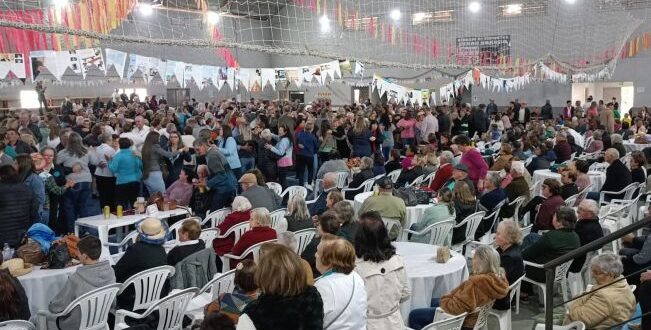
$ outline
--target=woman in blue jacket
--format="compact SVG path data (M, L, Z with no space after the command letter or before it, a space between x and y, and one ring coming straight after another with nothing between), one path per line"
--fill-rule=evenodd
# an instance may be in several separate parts
M349 141L352 146L351 157L356 157L371 156L371 142L375 142L376 138L372 136L371 132L369 129L363 116L358 116L355 123L354 128L348 131L348 137Z
M230 125L221 125L221 132L216 144L219 148L219 150L226 159L230 167L237 179L239 179L242 175L241 164L238 152L238 146L236 140L232 136L232 131Z
M310 184L314 179L314 159L319 147L319 142L317 138L313 133L314 123L308 120L303 130L297 134L298 153L296 159L296 164L297 174L300 186L305 185L305 168L307 167L308 174L307 183Z
M140 188L140 182L142 178L142 160L138 157L134 155L131 149L132 141L127 138L119 138L119 144L120 150L110 159L108 164L109 168L116 178L116 185L115 189L116 199L116 205L120 205L127 209L132 206L139 194Z

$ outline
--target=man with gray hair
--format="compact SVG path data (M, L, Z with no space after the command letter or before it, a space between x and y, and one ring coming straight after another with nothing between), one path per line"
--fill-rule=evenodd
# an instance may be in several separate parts
M440 190L443 186L452 176L453 168L452 163L454 156L452 152L446 150L441 152L439 156L439 160L440 166L434 177L430 186L431 191L436 191Z
M505 187L505 191L507 195L509 202L511 202L521 196L525 197L524 203L527 203L531 199L529 185L525 179L524 174L526 170L522 161L512 161L511 164L511 168L509 173L512 179L510 183ZM515 211L515 207L506 205L502 210L502 217L513 217Z
M319 215L326 211L326 203L327 195L332 191L337 189L336 184L337 174L333 172L325 173L322 184L323 184L323 192L321 192L316 201L308 206L309 211L311 216Z
M507 198L507 193L500 187L501 181L501 176L496 172L491 172L487 175L486 186L486 191L480 198L480 203L487 211L488 214L501 202Z
M604 191L611 192L615 192L620 191L632 183L632 176L630 170L620 161L619 152L615 148L610 148L605 151L604 158L609 165L606 171L606 179L599 193L595 192L590 192L587 197L594 200L600 200L600 192ZM605 197L606 201L610 201L612 199L622 199L625 195L623 194L606 194Z
M581 246L585 245L604 236L603 230L599 221L598 215L599 213L599 207L597 202L589 199L584 199L579 205L577 210L578 220L575 227L575 231L579 237ZM584 255L575 259L570 268L570 271L576 273L580 272L585 262L586 256Z

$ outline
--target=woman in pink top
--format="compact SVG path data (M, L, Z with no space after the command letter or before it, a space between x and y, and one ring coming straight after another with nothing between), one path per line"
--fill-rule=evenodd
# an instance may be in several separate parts
M416 121L412 117L411 112L407 112L405 117L398 121L397 125L401 130L400 134L403 145L411 145L415 143L415 125Z
M454 137L453 141L459 148L459 150L463 153L459 162L467 166L468 168L468 177L474 184L477 192L483 191L484 183L488 170L488 165L483 157L475 147L471 146L470 139L465 135L458 135Z
M170 185L165 191L164 196L167 199L171 199L176 200L178 205L185 206L189 205L192 196L193 188L192 180L195 176L191 170L187 169L182 169L179 174L179 179Z

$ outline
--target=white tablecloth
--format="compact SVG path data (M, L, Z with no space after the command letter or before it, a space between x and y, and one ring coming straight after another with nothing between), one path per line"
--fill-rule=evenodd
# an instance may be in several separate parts
M39 310L47 310L49 303L61 290L64 286L70 274L74 273L78 266L70 267L62 269L42 269L38 266L35 266L33 271L25 275L18 277L18 279L24 288L28 300L29 306L32 316L35 316Z
M401 305L401 312L405 321L407 321L409 313L412 309L419 308L430 307L431 298L439 298L443 295L449 292L461 284L461 282L468 278L468 272L465 258L461 254L451 251L452 258L446 264L440 264L436 262L436 257L437 247L432 245L418 243L404 242L393 242L398 254L402 256L405 263L405 268L411 287L411 294L410 299Z
M644 149L644 148L651 147L651 144L640 144L634 143L634 140L627 140L623 142L624 147L627 152L638 151L640 151Z
M421 204L414 206L410 206L406 208L407 210L406 220L404 229L408 229L413 223L417 223L420 219L426 209L435 204ZM372 190L371 192L367 192L358 194L354 197L354 202L353 206L356 214L358 212L362 205L364 201L374 193Z
M93 228L98 231L98 236L103 245L101 260L107 260L114 261L108 256L110 255L109 250L104 244L108 242L109 231L114 228L128 227L149 216L145 214L123 216L121 219L111 213L111 218L105 219L103 214L79 219L75 223L75 234L79 235L80 231L80 227L86 227ZM179 208L169 211L159 211L157 217L160 219L164 219L189 213L187 209L183 208Z
M548 169L542 170L535 170L533 177L533 183L535 188L534 193L539 196L542 195L542 184L545 179L550 178L558 180L560 182L561 177L561 173L555 173ZM596 171L589 171L588 174L593 185L590 191L595 192L599 192L605 181L605 173Z

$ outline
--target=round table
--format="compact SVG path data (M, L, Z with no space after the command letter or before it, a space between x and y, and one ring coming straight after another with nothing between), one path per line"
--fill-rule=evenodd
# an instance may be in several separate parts
M634 142L634 140L626 140L622 143L624 147L627 152L638 151L642 151L644 148L651 147L651 144L639 144Z
M405 222L405 229L410 228L412 224L417 223L422 216L425 210L435 204L419 204L415 206L410 206L406 207L407 211ZM375 192L371 191L358 194L354 197L354 201L353 206L356 214L357 214L365 200L369 197Z
M416 308L430 307L431 299L441 297L460 285L462 281L468 278L468 271L465 258L457 252L451 251L451 259L445 264L436 263L437 246L427 244L406 242L393 242L397 252L403 259L405 264L405 268L411 287L411 297L401 305L401 313L406 323L410 311Z
M75 272L78 266L73 266L62 269L40 269L40 266L34 266L33 271L17 278L24 288L28 301L31 314L35 316L39 310L47 310L50 302L63 288L68 278L68 276Z
M553 172L548 169L534 171L533 179L534 189L535 195L542 195L542 189L541 187L544 180L548 178L556 179L560 182L561 177L560 173ZM593 185L590 190L592 192L599 192L605 181L605 173L597 171L589 171L588 174Z

